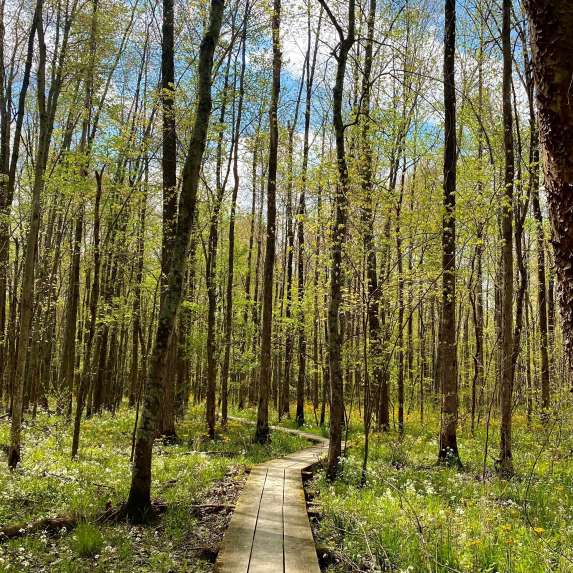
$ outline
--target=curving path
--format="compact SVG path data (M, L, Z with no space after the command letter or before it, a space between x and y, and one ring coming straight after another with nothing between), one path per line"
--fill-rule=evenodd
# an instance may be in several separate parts
M316 550L307 513L301 472L326 454L329 442L326 438L291 429L272 427L272 429L298 435L316 443L316 445L286 456L254 466L239 498L216 561L215 568L216 573L320 573ZM233 420L244 421L238 417Z

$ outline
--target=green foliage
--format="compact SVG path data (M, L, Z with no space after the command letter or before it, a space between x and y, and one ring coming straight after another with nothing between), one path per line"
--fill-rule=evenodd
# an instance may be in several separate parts
M99 529L94 525L87 523L81 523L77 528L73 537L74 541L73 545L79 556L84 557L93 557L100 553L103 547L103 537Z
M154 450L152 496L168 506L159 523L149 527L134 527L124 523L105 525L95 524L95 518L103 513L107 504L117 508L127 497L131 476L129 461L134 412L122 409L114 415L106 413L83 422L80 451L77 461L70 460L71 428L64 417L40 412L36 418L27 421L24 428L24 456L22 465L14 473L8 470L6 463L0 464L0 525L31 522L41 518L75 514L81 522L77 529L50 536L45 533L32 534L0 544L0 572L56 571L63 572L114 571L118 573L173 571L203 571L207 565L194 555L188 536L198 528L197 518L188 510L214 483L229 474L241 478L247 466L301 449L307 442L293 435L275 433L270 444L262 446L252 444L252 427L232 421L214 442L204 436L204 414L201 408L192 408L177 427L179 440L176 444L157 443ZM0 443L9 443L9 422L4 418L0 423Z
M314 501L320 506L323 516L319 531L320 542L335 547L341 558L337 571L358 570L428 572L498 573L571 572L569 548L573 542L571 485L573 476L569 456L573 444L571 435L561 435L557 446L550 447L552 431L537 424L529 427L521 416L516 419L514 460L521 473L510 481L498 479L492 471L492 460L488 459L486 477L482 480L485 433L483 426L472 436L462 431L459 442L465 469L460 472L436 465L437 436L426 428L438 426L436 416L430 416L423 427L414 419L407 420L407 434L398 441L394 433L371 436L369 472L366 487L360 487L362 454L362 436L354 435L342 479L334 484L329 484L321 473L312 486L317 494ZM497 441L497 427L492 427L489 439Z

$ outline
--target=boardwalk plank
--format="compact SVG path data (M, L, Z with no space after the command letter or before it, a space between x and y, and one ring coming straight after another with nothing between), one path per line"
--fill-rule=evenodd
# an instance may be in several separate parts
M283 560L283 506L284 484L284 468L269 468L261 501L248 573L267 573L274 572L278 573L284 571Z
M252 472L240 497L222 544L215 566L216 573L320 573L316 551L307 513L301 471L315 463L327 453L328 439L295 430L279 428L272 428L302 436L313 441L316 445L255 467Z
M285 573L320 573L314 541L308 518L301 474L299 470L286 471L285 480L284 513L284 539Z
M227 530L214 568L217 573L247 573L248 569L256 524L267 473L267 467L262 465L254 467L239 498L229 526Z

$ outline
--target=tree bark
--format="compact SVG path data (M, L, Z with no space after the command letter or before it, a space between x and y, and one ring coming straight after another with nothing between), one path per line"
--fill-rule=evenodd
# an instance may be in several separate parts
M445 142L444 153L444 211L442 234L442 312L439 335L439 349L442 398L440 438L438 459L441 463L445 463L456 466L461 466L457 443L458 403L458 388L456 322L456 174L457 163L456 130L455 54L456 24L456 13L455 0L445 0L444 71Z
M206 342L207 360L207 380L205 412L208 434L211 440L215 437L216 411L216 385L218 356L217 358L216 330L217 294L216 278L219 232L220 213L224 196L226 178L222 176L223 166L223 151L224 125L227 107L227 100L229 88L229 76L231 63L232 51L229 49L221 97L222 97L219 119L219 131L217 139L216 164L216 186L215 195L211 209L205 269L205 277L208 307L207 312L207 338Z
M268 166L267 199L266 244L263 284L263 296L259 388L255 441L262 444L269 441L269 427L268 418L269 396L271 386L272 366L271 362L273 305L273 284L276 243L276 197L278 153L278 105L280 93L281 56L280 34L281 0L273 0L272 27L273 60L272 91L270 113L270 136Z
M502 253L502 319L501 329L502 371L500 404L501 410L499 474L509 477L513 472L512 456L513 358L514 348L512 327L513 329L513 196L514 174L513 123L511 97L512 51L511 40L511 0L503 0L503 19L502 34L503 56L503 94L504 152L505 156L504 189L502 204L502 238L503 242Z
M335 55L337 66L335 84L333 88L333 125L335 134L338 181L335 189L334 206L335 213L332 229L330 288L330 298L328 308L328 352L331 398L330 437L327 467L327 476L333 480L338 474L341 454L343 423L344 425L344 385L342 367L343 340L340 321L344 276L342 266L343 247L346 240L348 213L348 195L350 191L350 184L345 145L345 130L343 114L344 83L349 53L355 41L355 0L348 0L348 29L345 33L325 0L320 0L338 35L339 41Z
M371 386L376 390L380 388L382 383L382 351L379 313L380 315L380 295L377 272L377 258L374 246L373 186L373 154L370 116L371 100L371 81L373 58L374 34L377 0L370 0L367 27L367 40L365 48L363 77L362 78L362 111L363 115L362 136L362 176L363 206L361 212L363 228L363 241L366 270L367 290L367 302L366 309L372 368L372 381L370 377L367 363L365 363L364 413L363 417L365 438L361 483L366 484L370 429L374 408L374 402ZM368 356L367 347L365 341L365 362Z
M228 413L228 384L233 322L233 297L234 275L235 243L235 228L236 206L240 183L239 164L239 147L244 98L244 83L246 67L246 54L247 34L250 11L250 2L247 0L244 9L241 54L241 62L237 110L233 148L233 175L234 181L231 202L231 208L229 224L228 269L226 288L226 300L224 320L224 355L221 370L221 422L223 426L227 423ZM251 223L251 234L249 246L249 273L250 271L250 259L252 252L252 226L254 219ZM250 292L250 284L246 291Z
M16 177L24 118L26 97L30 82L34 51L34 41L42 4L36 3L33 17L28 36L26 56L22 81L19 91L18 106L14 123L14 132L12 149L10 155L10 103L7 98L9 93L4 69L2 65L2 81L0 85L2 92L2 131L0 137L0 246L0 390L2 387L4 375L8 379L9 372L5 372L5 367L8 363L8 356L6 338L6 308L10 261L10 235L9 220L15 187ZM4 14L2 14L2 51L4 46ZM4 62L3 54L0 61Z
M20 330L18 338L18 350L14 380L10 445L8 456L8 466L13 469L18 465L21 457L21 429L24 401L24 391L26 384L26 365L32 325L34 305L34 286L35 266L41 215L41 199L44 186L44 172L47 161L51 136L50 110L46 100L46 48L43 25L43 0L38 0L36 5L39 54L37 77L38 89L39 135L34 173L34 178L29 226L24 254L21 295L20 300Z
M174 0L163 0L162 45L161 74L162 138L162 178L163 198L161 269L160 286L161 292L168 288L168 277L177 224L177 144L175 110L175 72L174 49ZM170 438L176 436L174 410L174 400L175 386L173 378L175 374L172 369L166 368L164 372L164 385L165 399L161 401L159 433Z
M224 9L224 0L211 0L208 24L201 43L198 60L198 95L194 122L188 151L183 171L177 226L172 246L173 249L166 288L162 290L156 336L152 352L150 369L145 390L142 414L138 428L134 456L131 487L127 504L127 516L133 522L143 522L151 516L151 473L152 447L157 426L159 406L162 398L163 377L170 341L182 295L188 246L195 213L200 170L207 139L207 135L212 106L211 88L214 53L219 39Z
M552 228L552 240L558 279L567 357L573 369L573 155L570 150L573 139L573 107L571 103L571 78L573 74L573 33L573 12L569 0L526 0L525 5L528 13L532 46L533 68L537 93L537 106L539 114L539 131L543 152L545 180Z

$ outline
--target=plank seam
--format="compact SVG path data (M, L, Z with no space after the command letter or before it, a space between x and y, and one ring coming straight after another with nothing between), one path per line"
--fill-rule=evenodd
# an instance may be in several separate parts
M247 573L250 568L253 550L255 537L258 525L259 516L262 503L262 499L264 494L266 483L268 475L268 466L266 469L265 478L259 499L257 510L257 514L251 542L251 546L249 554L249 559L247 567ZM283 553L284 551L284 545L283 547Z
M286 477L286 471L287 470L283 469L283 485L282 508L282 538L283 560L283 572L286 572L286 566L285 545L285 517L284 513L285 509L285 499Z

